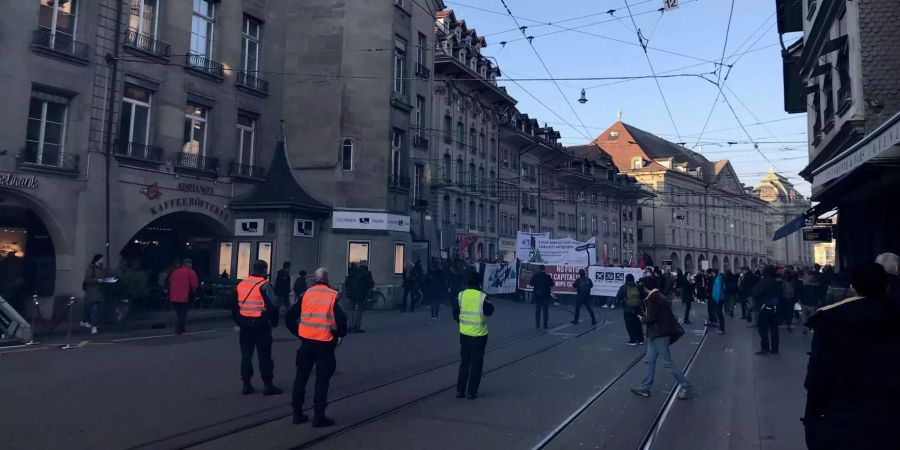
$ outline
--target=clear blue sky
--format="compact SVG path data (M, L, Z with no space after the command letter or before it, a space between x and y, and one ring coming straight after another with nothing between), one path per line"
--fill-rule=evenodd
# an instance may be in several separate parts
M624 0L505 0L509 8L532 39L533 50L499 0L445 1L455 13L489 42L483 54L497 58L505 78L548 78L538 54L554 78L576 78L638 76L651 74ZM584 144L615 122L617 110L623 110L623 121L694 149L718 92L715 85L694 77L658 79L675 121L673 126L653 78L600 86L611 81L558 81L562 95L552 81L500 81L518 101L520 110L559 129L566 145ZM774 0L736 0L725 55L725 64L734 63L724 89L742 124L777 171L789 177L803 194L809 195L809 185L796 175L808 163L805 114L788 115L783 109L781 50L775 26ZM628 0L636 24L649 43L648 55L657 74L713 73L723 53L731 0L681 0L679 9L659 14L664 0ZM704 154L712 160L729 159L744 184L755 185L771 166L755 149L724 100L720 97L700 142ZM582 88L587 88L587 104L577 102Z

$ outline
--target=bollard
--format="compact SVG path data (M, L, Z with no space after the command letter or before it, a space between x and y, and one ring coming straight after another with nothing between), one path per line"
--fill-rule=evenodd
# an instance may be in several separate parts
M75 297L71 297L67 305L69 309L68 327L67 334L67 343L59 348L65 350L79 348L79 346L71 343L72 325L72 320L73 310L72 306L74 305L75 301Z
M24 344L27 346L36 345L40 343L34 339L36 330L35 326L37 317L39 314L39 306L38 297L35 293L32 298L35 307L34 312L31 319L31 337L29 341Z

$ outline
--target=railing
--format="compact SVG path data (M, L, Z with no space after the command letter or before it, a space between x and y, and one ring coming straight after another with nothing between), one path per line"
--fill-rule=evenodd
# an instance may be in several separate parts
M170 45L154 39L148 36L133 30L127 30L125 37L125 44L160 57L168 57L170 54Z
M117 142L116 149L117 154L124 156L149 162L162 163L164 159L163 157L164 153L163 149L161 148L139 143L131 142Z
M415 69L415 74L417 77L422 79L426 79L430 78L431 73L430 69L423 65L417 63Z
M176 167L206 171L218 173L219 169L219 160L214 157L205 156L180 152L173 156L172 162Z
M186 65L190 68L202 71L214 76L222 78L224 77L224 66L220 63L207 58L201 55L195 54L188 54L186 57Z
M251 165L241 163L237 161L231 161L229 169L229 176L234 177L240 177L256 179L265 179L265 169L262 167Z
M54 33L48 29L40 28L33 32L32 45L48 49L87 60L89 52L89 48L87 44L77 41L71 36L61 33Z
M429 142L428 139L423 136L419 135L414 135L413 140L413 145L418 148L427 150L429 146Z
M237 78L236 80L237 84L263 93L269 93L269 85L268 81L264 80L245 71L241 71L237 73Z
M33 166L50 169L68 172L77 173L78 171L80 159L79 155L71 154L60 154L59 150L53 151L45 148L40 153L37 148L25 148L17 155L17 161L19 165Z
M409 189L410 185L410 178L408 177L393 175L389 176L389 186L391 187L405 189Z

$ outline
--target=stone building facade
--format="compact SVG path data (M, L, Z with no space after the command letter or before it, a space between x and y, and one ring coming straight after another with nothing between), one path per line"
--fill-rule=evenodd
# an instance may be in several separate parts
M640 203L636 211L637 227L636 243L645 264L672 267L694 272L705 267L722 270L748 266L753 267L767 262L763 219L767 205L742 184L727 160L711 161L703 156L619 120L596 138L593 142L611 156L614 163L622 172L636 178L638 182L656 196Z
M792 265L796 267L802 267L811 266L814 262L813 243L804 241L801 233L793 233L779 240L772 240L775 231L786 225L799 216L803 215L811 206L810 202L799 193L787 178L771 170L757 185L755 189L760 198L769 204L765 216L766 253L772 262L779 265Z

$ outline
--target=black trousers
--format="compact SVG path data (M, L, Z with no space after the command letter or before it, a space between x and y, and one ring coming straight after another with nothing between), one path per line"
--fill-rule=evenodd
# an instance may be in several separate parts
M765 352L779 352L779 338L778 319L774 309L762 307L758 313L757 324L759 333L761 340L761 350Z
M541 319L543 314L542 324L546 328L548 327L550 298L535 298L535 323L536 327L541 327Z
M172 302L172 306L176 313L175 334L181 334L185 332L186 317L189 307L189 303Z
M596 323L596 317L591 305L593 299L589 296L585 297L576 297L574 322L578 322L579 320L581 307L584 306L591 317L592 323Z
M726 301L724 299L717 302L713 300L710 303L712 311L714 314L715 320L718 324L720 331L724 332L725 328L724 309Z
M410 287L403 287L402 307L402 311L407 311L407 303L409 300L409 311L412 312L415 306L415 300L414 296L417 295L413 292L414 288Z
M643 331L643 327L638 317L639 309L640 308L630 307L626 305L623 309L623 316L627 332L629 336L629 342L633 342L635 343L644 341Z
M302 339L301 345L297 352L296 359L297 370L292 393L292 405L295 411L302 411L306 393L306 386L314 365L316 370L313 405L316 416L323 417L327 403L327 395L331 378L336 370L335 348L337 344L333 341L327 342Z
M273 341L271 328L268 323L251 322L246 325L241 327L239 333L239 340L241 355L240 371L241 379L248 382L254 375L252 360L255 351L257 354L258 366L262 380L267 385L272 384L274 364L272 357L272 345ZM257 319L261 321L266 319Z
M459 369L457 381L457 392L463 394L467 393L472 396L477 395L482 375L484 355L488 336L473 337L460 334L461 354L461 363Z
M684 322L690 322L690 313L693 301L691 300L683 300L683 303L685 307L684 320Z

